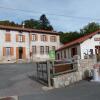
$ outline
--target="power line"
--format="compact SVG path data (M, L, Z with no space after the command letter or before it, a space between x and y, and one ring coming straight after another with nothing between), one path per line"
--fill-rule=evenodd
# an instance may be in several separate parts
M56 14L50 13L46 13L47 15L58 16L56 17L60 16L64 17L77 19L90 20L100 20L100 19L88 17L86 17L74 16L61 14ZM15 11L19 11L27 13L33 13L31 14L35 13L39 14L43 14L43 12L36 11L32 10L26 10L14 8L6 7L0 6L1 9L11 10Z

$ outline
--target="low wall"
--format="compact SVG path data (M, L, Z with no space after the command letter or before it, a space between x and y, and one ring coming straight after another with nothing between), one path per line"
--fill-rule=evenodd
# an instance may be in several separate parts
M61 75L57 76L53 78L53 85L55 88L64 87L75 82L77 82L83 79L82 78L81 75L80 77L78 70L77 72L73 72Z
M52 77L53 83L53 85L55 88L64 87L75 82L77 82L85 78L85 74L84 76L85 72L86 71L88 71L86 70L91 71L93 69L93 65L96 63L94 59L86 59L82 60L83 59L75 61L76 63L74 65L75 68L77 68L77 71L72 72L64 74L57 76L56 75L53 79Z

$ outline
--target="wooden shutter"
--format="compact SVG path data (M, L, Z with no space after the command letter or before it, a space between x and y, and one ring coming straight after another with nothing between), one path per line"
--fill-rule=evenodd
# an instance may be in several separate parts
M16 34L16 42L18 42L18 34Z
M32 41L32 34L30 34L30 41Z
M46 40L48 43L48 35L46 35Z
M38 41L38 34L36 34L36 41Z
M10 49L10 55L13 56L14 54L14 48L12 46Z
M23 42L25 42L25 35L23 35L22 38Z
M57 40L57 36L55 36L55 43Z
M3 56L6 56L6 49L7 48L3 47Z
M20 48L16 47L16 59L20 58L19 57L19 49Z
M23 47L23 59L26 59L26 49L27 48Z
M5 36L5 41L10 42L11 40L11 34L10 33L6 33Z

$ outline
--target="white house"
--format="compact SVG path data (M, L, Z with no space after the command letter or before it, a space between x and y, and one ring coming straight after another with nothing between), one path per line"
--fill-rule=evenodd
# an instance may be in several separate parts
M55 50L59 48L60 44L59 34L57 32L51 31L40 30L24 28L17 27L5 26L0 25L0 62L15 62L19 60L28 61L32 60L34 61L45 60L49 59L49 58L48 54L50 50L54 49Z
M57 50L56 51L56 58L59 59L66 59L67 60L72 59L73 56L78 55L79 55L81 59L84 59L88 57L93 57L94 55L97 59L97 61L100 61L100 30L95 32L89 34L89 35L84 36L80 38L65 44L65 45L60 48Z

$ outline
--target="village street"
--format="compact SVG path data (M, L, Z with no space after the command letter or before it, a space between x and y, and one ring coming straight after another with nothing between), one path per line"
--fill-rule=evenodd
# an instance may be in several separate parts
M5 96L19 95L23 95L31 93L32 93L36 92L35 93L39 91L40 92L42 91L42 87L44 87L33 79L32 80L31 76L36 75L36 64L1 64L0 67L0 97Z
M65 88L56 89L40 93L39 91L37 94L32 93L34 94L27 95L25 96L21 96L20 95L19 100L100 100L100 83L90 82L83 81L79 82L73 85L71 85Z
M81 81L67 87L63 88L47 90L43 90L43 87L45 87L29 77L33 75L35 76L36 72L36 65L34 64L3 64L5 65L0 65L0 96L18 96L18 100L99 100L100 96L100 83L93 82Z

